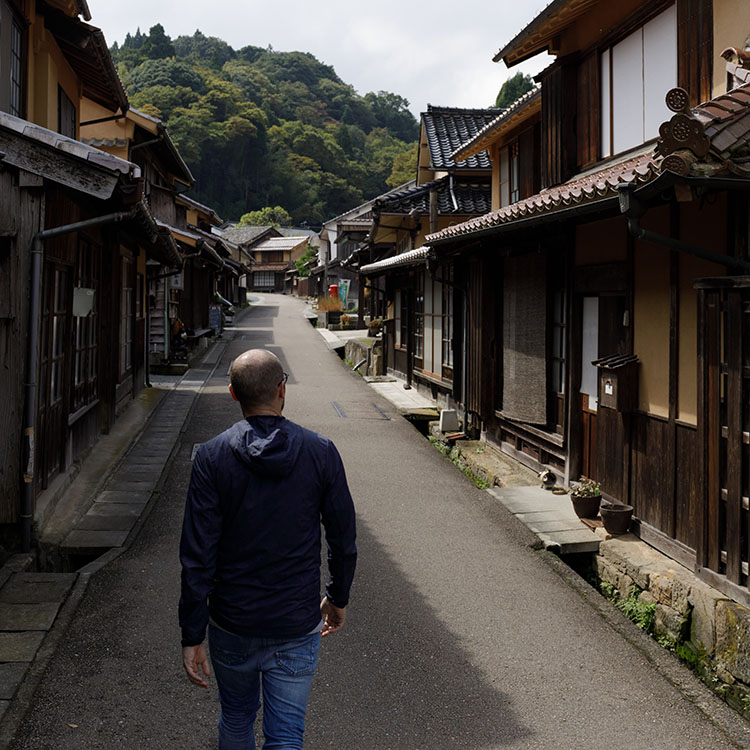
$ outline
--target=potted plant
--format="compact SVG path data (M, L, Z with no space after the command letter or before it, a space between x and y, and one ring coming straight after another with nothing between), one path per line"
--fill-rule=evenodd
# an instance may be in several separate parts
M631 523L633 512L633 506L625 504L605 502L601 504L600 513L605 530L612 535L619 535L627 533Z
M381 331L383 326L383 322L382 318L374 318L369 322L368 327L368 336L373 337L377 336Z
M573 487L571 488L570 495L574 511L579 518L595 518L599 512L601 500L601 495L598 483L588 478L582 477L580 481Z

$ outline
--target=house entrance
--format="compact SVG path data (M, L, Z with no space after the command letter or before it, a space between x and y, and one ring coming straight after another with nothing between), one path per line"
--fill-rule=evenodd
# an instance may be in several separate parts
M581 379L580 391L581 443L580 448L581 464L581 474L599 482L605 491L620 499L623 477L622 446L623 428L621 415L610 409L600 408L598 402L598 372L592 361L606 356L629 353L628 329L629 321L625 294L604 294L583 296L582 304Z

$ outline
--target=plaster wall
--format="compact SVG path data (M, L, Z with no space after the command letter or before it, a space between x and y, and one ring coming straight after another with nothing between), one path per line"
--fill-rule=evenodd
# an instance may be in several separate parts
M80 138L85 139L105 139L114 141L119 140L132 141L134 137L135 125L129 117L124 117L119 119L85 126L80 129ZM113 112L85 97L81 99L80 116L80 122L85 122L98 119L112 117ZM97 146L120 159L129 160L129 145L121 147L113 146Z
M714 97L726 92L726 67L724 59L720 55L721 51L728 47L736 47L743 48L750 34L750 4L745 0L714 0L713 7L713 34L714 38L713 47L713 70L712 93Z
M27 112L28 120L56 132L58 128L58 84L76 107L76 130L80 121L81 101L82 97L80 82L60 50L52 35L44 28L42 18L35 15L32 25L30 36L28 106Z

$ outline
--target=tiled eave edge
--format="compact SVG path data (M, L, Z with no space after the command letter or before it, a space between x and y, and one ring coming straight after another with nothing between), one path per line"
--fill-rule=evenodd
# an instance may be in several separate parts
M420 247L380 261L364 265L359 269L360 273L367 275L382 272L391 268L402 266L413 265L423 262L427 259L430 251L430 247Z
M658 177L659 169L651 151L616 163L602 170L576 178L562 185L542 191L537 194L498 210L442 230L426 237L426 244L438 244L463 236L467 236L503 225L545 214L550 214L580 205L597 203L603 199L617 197L617 186L624 183L632 183L641 186Z
M537 84L534 88L527 92L509 106L506 111L485 126L476 135L453 152L453 157L456 161L468 158L483 150L487 150L493 141L500 137L502 133L510 130L529 117L541 110L541 85Z

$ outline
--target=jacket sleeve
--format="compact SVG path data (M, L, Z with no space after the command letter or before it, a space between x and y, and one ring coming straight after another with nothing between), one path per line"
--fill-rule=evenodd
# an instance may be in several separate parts
M321 508L321 518L325 531L327 550L327 560L330 577L326 587L326 596L331 603L338 607L345 607L348 603L357 559L356 538L356 525L354 505L347 483L344 467L339 454L333 443L329 441L326 454L325 480Z
M212 590L216 567L217 554L222 522L220 503L211 465L206 451L202 448L196 455L193 465L187 498L180 545L181 579L181 596L179 604L179 621L182 633L182 646L200 645L204 639L209 619L208 598Z

